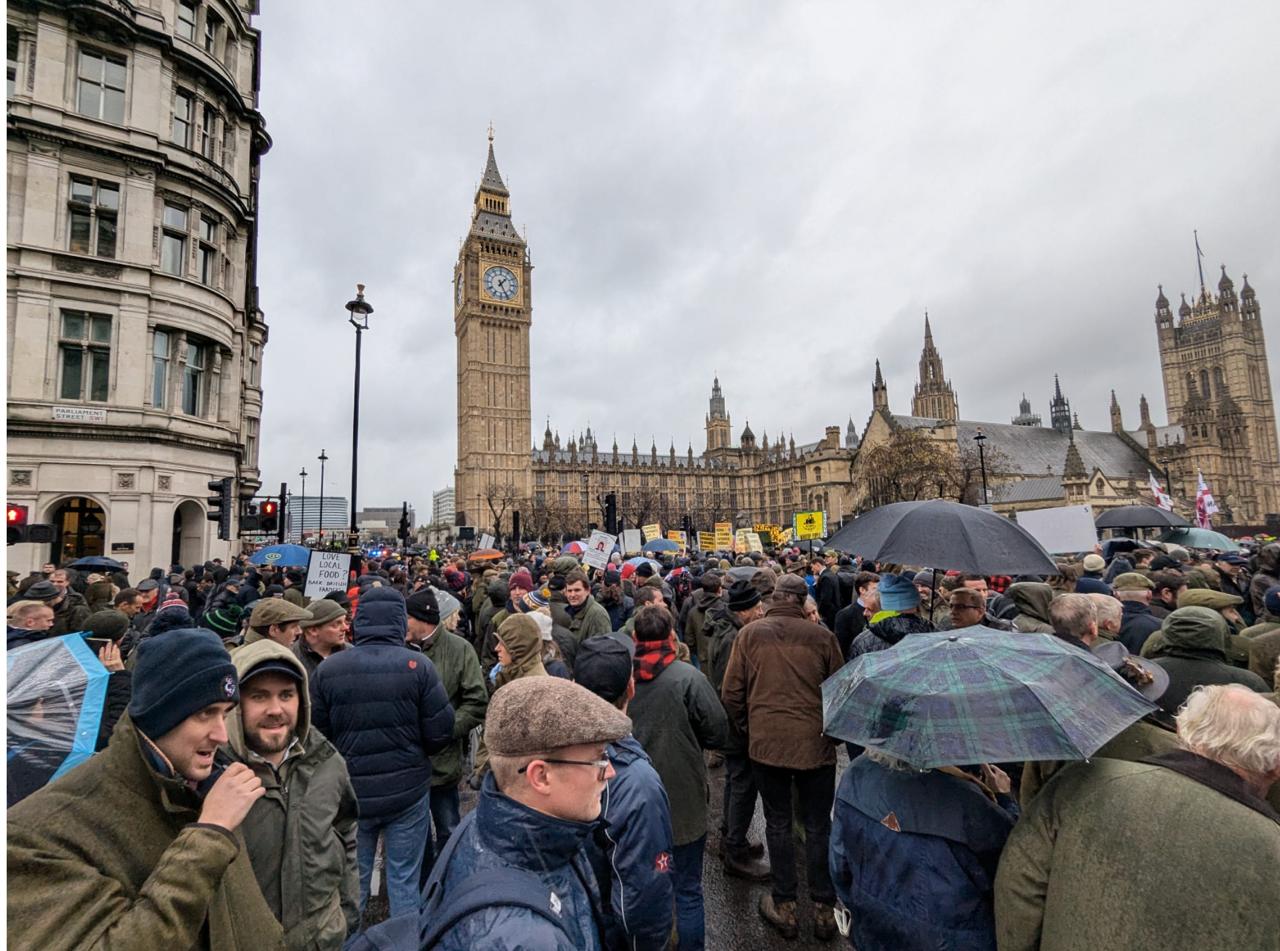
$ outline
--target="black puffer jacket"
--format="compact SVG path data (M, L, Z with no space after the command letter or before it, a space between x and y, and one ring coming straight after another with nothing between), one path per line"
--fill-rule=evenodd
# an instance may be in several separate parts
M397 816L428 791L432 769L429 756L446 748L453 740L454 713L434 665L422 654L405 647L407 619L404 597L393 588L371 588L361 597L354 619L354 647L331 655L318 668L311 684L312 724L334 744L345 759L360 805L361 819Z

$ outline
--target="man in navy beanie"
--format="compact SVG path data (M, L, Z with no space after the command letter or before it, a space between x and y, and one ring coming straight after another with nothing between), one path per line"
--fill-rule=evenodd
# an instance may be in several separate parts
M170 631L140 643L132 678L133 696L106 749L11 808L8 813L8 936L14 947L63 948L91 947L246 949L283 948L283 931L262 896L238 828L254 802L265 793L261 782L244 763L218 769L213 756L227 737L224 719L240 700L236 671L218 637L210 631L192 628Z

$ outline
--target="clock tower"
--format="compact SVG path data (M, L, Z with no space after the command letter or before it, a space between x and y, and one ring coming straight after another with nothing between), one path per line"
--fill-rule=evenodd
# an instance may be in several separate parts
M511 222L509 195L496 164L490 127L487 163L475 197L470 229L462 245L454 271L455 332L457 357L457 413L458 437L455 482L457 524L476 526L477 534L510 532L512 515L531 494L530 350L531 304L530 276L532 269L526 245Z

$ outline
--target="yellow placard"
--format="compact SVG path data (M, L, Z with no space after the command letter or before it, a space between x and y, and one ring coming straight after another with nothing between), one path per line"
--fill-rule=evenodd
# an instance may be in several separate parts
M659 523L653 523L642 527L642 531L645 543L662 537L661 527Z
M716 536L714 532L698 531L697 536L699 547L704 552L714 551L717 547L716 542Z
M714 545L717 550L732 550L733 546L733 532L732 523L725 522L715 523L714 530L715 540Z
M812 511L796 513L794 523L796 538L801 540L818 539L823 538L825 534L825 520L823 511Z
M667 539L675 542L680 545L682 551L688 549L688 541L686 533L681 530L668 530L666 534Z

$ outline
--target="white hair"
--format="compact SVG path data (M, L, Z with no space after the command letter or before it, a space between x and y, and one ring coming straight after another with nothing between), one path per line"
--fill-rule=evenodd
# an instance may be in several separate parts
M1182 745L1192 752L1234 769L1257 775L1264 775L1280 769L1280 707L1261 695L1241 685L1197 686L1177 714L1178 735Z
M1114 623L1114 628L1118 630L1122 621L1123 609L1121 602L1112 595L1094 592L1086 594L1094 605L1097 616L1098 627L1102 629L1110 622Z
M1056 631L1074 636L1082 639L1090 634L1096 622L1096 611L1092 600L1083 594L1065 593L1059 595L1052 600L1049 610L1050 621Z

